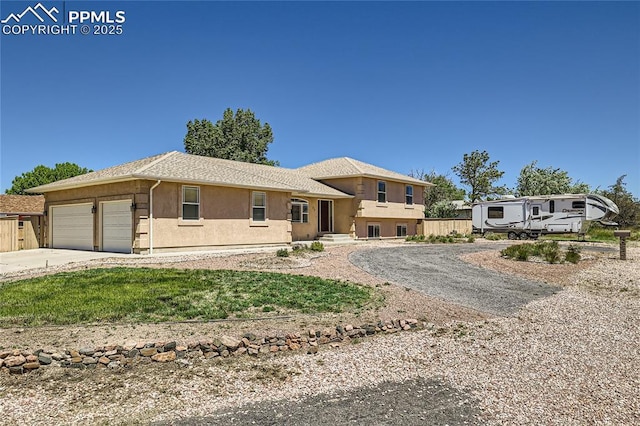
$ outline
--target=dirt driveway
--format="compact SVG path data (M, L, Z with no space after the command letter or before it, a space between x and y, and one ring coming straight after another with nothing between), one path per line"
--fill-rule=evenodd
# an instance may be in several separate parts
M521 307L534 300L547 297L558 292L561 288L511 275L503 274L462 261L460 255L499 248L498 244L440 245L418 245L357 251L350 254L349 258L351 262L371 274L390 281L396 284L417 290L429 296L435 297L484 312L505 316L515 315Z

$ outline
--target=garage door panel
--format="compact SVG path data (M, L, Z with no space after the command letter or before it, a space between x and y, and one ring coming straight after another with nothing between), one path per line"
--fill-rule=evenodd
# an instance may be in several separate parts
M51 209L51 218L52 226L51 247L56 248L60 248L86 250L93 250L93 215L91 211L92 204L79 204L78 205L60 206L53 206Z
M116 202L106 202L101 204L102 218L102 251L130 253L132 245L132 225L131 200Z

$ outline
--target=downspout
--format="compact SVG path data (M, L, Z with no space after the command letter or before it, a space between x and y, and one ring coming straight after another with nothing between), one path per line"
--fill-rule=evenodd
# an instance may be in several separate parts
M153 253L153 190L162 182L159 180L150 188L149 207L149 254L152 255Z

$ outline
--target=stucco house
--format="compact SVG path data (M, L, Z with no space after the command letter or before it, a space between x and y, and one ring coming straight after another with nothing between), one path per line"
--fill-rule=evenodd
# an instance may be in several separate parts
M278 244L314 239L327 234L347 234L352 238L387 238L415 234L423 216L423 192L428 183L394 172L348 158L331 159L297 169L289 169L192 155L173 151L30 189L30 192L45 194L45 247L149 254L157 251L196 250L227 246Z

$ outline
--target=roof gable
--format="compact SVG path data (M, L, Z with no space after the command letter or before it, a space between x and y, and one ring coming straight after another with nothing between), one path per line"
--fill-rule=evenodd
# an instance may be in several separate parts
M364 162L347 157L340 157L326 160L298 168L297 170L315 179L324 179L350 177L362 176L392 180L418 185L431 186L431 183L423 181Z

